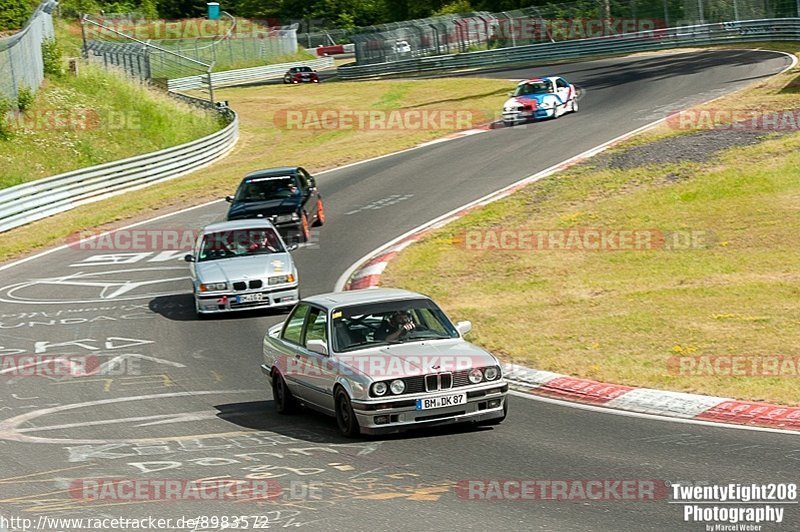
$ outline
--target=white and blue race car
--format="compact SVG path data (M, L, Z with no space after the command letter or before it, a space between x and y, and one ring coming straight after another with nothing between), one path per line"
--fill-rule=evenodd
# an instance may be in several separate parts
M578 108L576 88L561 77L543 77L529 79L519 83L509 99L504 103L502 115L503 124L509 126L535 119L556 118L568 112L576 112Z

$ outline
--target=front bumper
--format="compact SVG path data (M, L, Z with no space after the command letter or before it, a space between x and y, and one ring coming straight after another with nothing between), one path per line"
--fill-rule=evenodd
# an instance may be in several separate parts
M520 123L532 120L552 117L554 114L554 108L547 108L541 107L533 110L519 111L504 111L502 114L502 121L508 123Z
M397 396L387 400L352 401L352 406L363 434L383 434L399 432L410 429L468 422L476 422L502 418L505 414L504 409L509 385L502 379L463 390L467 393L467 402L461 405L425 410L416 410L416 399L430 396L430 394L418 394L406 396ZM388 422L376 423L376 418L388 418ZM450 392L457 393L457 389L451 389Z
M272 289L256 289L236 292L228 291L223 293L219 292L207 295L194 295L198 312L205 314L232 312L244 310L259 309L293 306L299 299L299 292L298 283L291 285L283 286ZM261 300L247 301L241 301L241 296L248 296L261 293Z

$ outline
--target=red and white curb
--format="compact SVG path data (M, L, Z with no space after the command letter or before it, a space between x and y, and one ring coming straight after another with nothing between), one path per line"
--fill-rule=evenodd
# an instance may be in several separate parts
M766 403L745 401L694 394L633 387L606 383L527 368L519 365L507 364L504 368L504 375L514 389L541 396L639 413L741 425L800 431L800 408L775 405Z
M509 364L504 367L504 375L514 389L530 394L616 410L676 418L793 431L800 431L800 408L693 394L610 384ZM381 275L390 261L406 247L434 231L482 206L505 197L529 184L575 164L596 154L625 139L660 123L661 119L549 168L437 218L404 234L370 253L352 265L337 281L335 290L351 290L373 288L379 285Z

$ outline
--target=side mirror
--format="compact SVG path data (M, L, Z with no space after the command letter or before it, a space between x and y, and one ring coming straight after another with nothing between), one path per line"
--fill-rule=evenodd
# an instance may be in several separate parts
M229 195L225 197L225 201L232 203L234 198L230 195Z
M329 355L326 343L322 340L314 339L316 340L309 340L306 345L307 349L312 352L325 356Z
M456 328L457 330L462 336L467 334L468 333L472 330L472 325L470 321L460 321L456 324Z
M188 254L184 256L185 263L186 262L195 262L195 259L193 255L192 254Z

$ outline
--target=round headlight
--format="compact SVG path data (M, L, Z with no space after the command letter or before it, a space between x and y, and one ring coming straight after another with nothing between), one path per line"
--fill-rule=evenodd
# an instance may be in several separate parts
M404 381L400 379L395 379L397 380L392 381L390 385L391 392L396 395L402 394L405 390L405 385Z
M483 379L483 374L481 370L477 368L470 370L469 377L469 381L474 384L480 383Z
M373 393L378 396L382 396L386 394L388 388L385 382L378 382L373 385Z
M485 378L489 381L493 380L497 378L499 374L497 368L495 367L489 367L485 369L484 374Z

